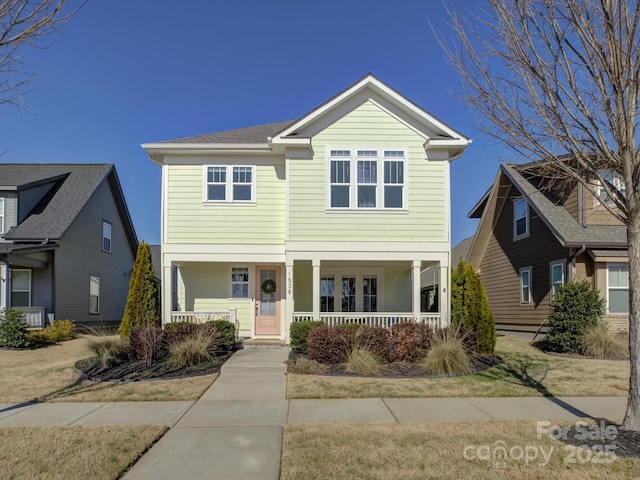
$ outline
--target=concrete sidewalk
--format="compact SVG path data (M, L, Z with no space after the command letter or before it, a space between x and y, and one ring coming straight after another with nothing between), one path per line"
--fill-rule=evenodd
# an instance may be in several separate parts
M510 420L518 419L575 421L579 418L595 418L622 419L626 406L626 397L582 397L452 398L381 398L325 400L286 400L286 361L289 349L249 349L239 351L223 365L221 375L197 402L149 402L0 404L0 426L101 425L160 424L173 427L125 476L125 480L186 478L193 479L232 478L237 479L278 479L283 427L286 423L333 422L390 422L397 423L420 422Z

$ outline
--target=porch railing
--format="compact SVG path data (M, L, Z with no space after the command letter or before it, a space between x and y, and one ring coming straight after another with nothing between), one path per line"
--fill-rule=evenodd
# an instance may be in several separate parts
M170 322L203 323L216 320L225 320L234 324L236 338L238 337L239 327L239 321L237 318L237 311L234 307L227 311L209 312L200 312L190 311L188 312L172 311L170 317Z
M28 328L44 328L46 319L45 311L45 307L39 307L12 307L24 313L24 319L27 324Z
M344 313L333 313L321 312L318 319L329 326L335 326L347 324L357 324L389 328L394 325L404 322L417 322L426 324L434 328L440 328L444 326L443 320L440 314L436 313L422 313L417 317L412 313L368 313L364 312ZM297 321L314 320L314 314L311 312L295 312L293 315L293 322Z

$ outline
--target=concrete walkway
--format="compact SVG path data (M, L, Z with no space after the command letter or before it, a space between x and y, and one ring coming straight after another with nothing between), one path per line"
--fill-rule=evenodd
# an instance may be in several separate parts
M238 352L223 365L221 375L197 402L145 402L0 404L0 426L101 425L162 424L173 428L124 476L125 480L186 478L191 479L278 479L283 427L286 423L333 422L395 422L477 421L526 419L535 420L575 420L588 417L622 419L626 406L626 397L421 398L413 399L383 398L327 400L286 400L285 362L288 356L288 349L246 349Z

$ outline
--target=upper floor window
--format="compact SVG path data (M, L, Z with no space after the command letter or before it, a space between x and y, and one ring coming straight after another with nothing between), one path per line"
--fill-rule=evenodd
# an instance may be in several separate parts
M626 191L624 182L622 177L619 173L609 170L602 170L598 173L610 184L624 196L626 196ZM598 182L597 191L600 202L602 204L610 207L614 205L613 199L607 192L607 191L600 181Z
M529 210L527 202L524 198L517 200L513 203L514 215L514 239L518 239L529 235Z
M206 184L205 193L205 201L210 202L254 202L254 166L205 166L205 180Z
M564 261L560 262L556 262L552 263L550 267L551 293L551 298L552 300L559 288L564 283L565 279L565 265Z
M5 212L5 202L4 198L0 198L0 234L4 234Z
M607 263L607 281L608 285L607 292L607 303L608 313L615 314L613 313L629 314L629 268L627 263Z
M405 165L406 159L405 150L369 149L330 149L329 164L329 207L336 209L401 209L405 207L406 201Z
M111 223L103 220L102 225L102 249L104 252L111 253L112 249L112 227Z

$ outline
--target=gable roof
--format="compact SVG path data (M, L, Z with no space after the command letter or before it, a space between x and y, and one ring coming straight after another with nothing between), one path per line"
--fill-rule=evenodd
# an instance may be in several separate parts
M626 226L620 225L593 225L583 226L569 213L565 207L553 202L548 195L539 190L533 183L522 175L519 170L523 165L511 164L502 164L492 187L473 208L467 216L471 218L481 218L469 256L469 260L475 267L479 264L489 239L490 232L495 221L499 216L504 205L505 189L512 185L518 190L561 244L566 247L613 247L624 248L627 244L627 235ZM500 197L504 201L497 201Z
M52 187L31 212L19 225L13 227L5 235L5 239L17 241L30 241L59 240L69 227L100 185L107 180L115 201L131 248L134 254L137 249L137 239L115 168L112 164L0 164L0 190L5 189L20 191L35 185L52 183Z
M285 145L310 145L310 138L300 132L331 112L337 111L339 107L357 98L365 92L382 100L385 105L381 106L416 130L415 125L420 125L419 131L425 138L425 145L448 149L452 160L461 156L465 148L470 144L471 140L443 122L377 78L373 74L369 73L317 107L293 121L281 122L182 138L174 140L143 144L141 146L156 163L163 163L158 157L171 152L198 153L209 151L241 152L252 151L273 151Z

